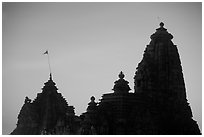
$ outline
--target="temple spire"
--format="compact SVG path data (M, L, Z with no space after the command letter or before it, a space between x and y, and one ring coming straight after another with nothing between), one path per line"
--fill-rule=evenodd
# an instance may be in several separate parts
M199 128L194 120L192 120L192 112L188 102L187 103L186 90L182 70L180 58L177 47L172 41L173 36L168 32L166 28L164 28L164 24L165 23L161 22L155 33L151 35L151 39L150 43L146 47L143 57L137 68L134 79L135 79L134 84L135 91L136 95L142 93L147 96L150 101L151 99L151 108L156 108L157 114L161 113L165 115L158 115L160 118L161 125L166 125L164 126L157 125L163 133L164 130L164 134L200 134Z

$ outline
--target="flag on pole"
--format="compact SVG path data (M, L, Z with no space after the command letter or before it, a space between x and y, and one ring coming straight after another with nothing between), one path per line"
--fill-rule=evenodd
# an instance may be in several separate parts
M43 54L48 54L48 50L45 50L47 51Z
M48 62L50 73L51 76L51 70L50 61L48 51L47 49L43 54L45 55L46 53L48 56L47 55L48 59Z

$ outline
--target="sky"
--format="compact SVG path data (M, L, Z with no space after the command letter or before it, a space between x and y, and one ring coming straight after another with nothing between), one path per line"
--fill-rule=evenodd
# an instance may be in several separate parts
M188 101L191 107L193 115L193 119L198 122L200 129L202 129L202 45L202 3L140 3L136 2L130 3L78 3L2 3L2 134L8 134L12 132L16 126L17 118L24 101L26 95L32 100L36 98L37 94L42 92L42 88L49 78L49 68L47 55L42 54L49 49L50 64L54 82L69 104L74 106L76 115L85 112L91 96L95 96L97 103L104 93L112 93L112 89L120 71L124 72L126 80L130 82L131 92L134 92L134 75L138 64L142 59L145 48L150 42L150 35L154 33L159 26L160 21L164 22L164 26L174 37L172 41L177 46L180 56L184 77Z

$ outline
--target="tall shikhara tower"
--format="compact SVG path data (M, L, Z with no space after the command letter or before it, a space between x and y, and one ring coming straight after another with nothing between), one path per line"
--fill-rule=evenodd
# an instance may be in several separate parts
M135 84L134 89L136 94L144 93L150 102L152 111L150 112L151 114L153 124L155 127L154 133L159 134L200 134L200 131L196 122L192 118L192 114L191 109L187 101L186 96L186 91L183 76L180 58L178 53L177 46L173 44L172 40L173 36L164 28L164 23L160 22L160 28L156 29L155 33L151 35L151 41L149 45L145 49L142 61L138 65L135 77L134 76Z

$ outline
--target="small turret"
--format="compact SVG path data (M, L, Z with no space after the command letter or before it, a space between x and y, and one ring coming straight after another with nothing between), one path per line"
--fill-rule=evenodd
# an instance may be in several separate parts
M129 82L125 80L124 79L125 76L122 71L121 71L119 75L117 76L119 76L119 80L118 80L114 82L115 84L112 90L114 90L114 93L127 93L131 90L128 84L129 84Z
M87 112L91 112L96 110L97 104L95 101L95 97L93 96L90 98L91 102L89 103L88 104Z

